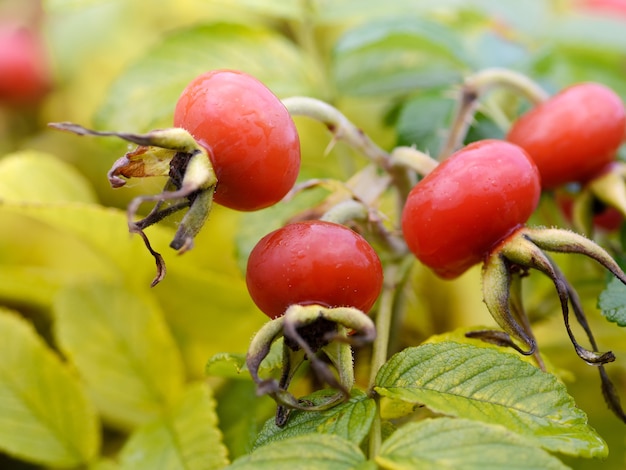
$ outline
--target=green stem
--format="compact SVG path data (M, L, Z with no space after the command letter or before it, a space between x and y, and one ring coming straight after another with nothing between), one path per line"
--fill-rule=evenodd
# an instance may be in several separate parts
M380 405L377 399L377 407L376 414L373 421L370 429L369 440L369 455L370 459L374 459L374 458L379 452L382 442L382 426L380 414Z
M314 98L299 96L295 96L281 100L292 116L304 116L317 120L326 126L336 140L342 140L355 149L389 174L392 180L393 185L398 189L399 199L403 202L413 186L409 173L406 168L393 164L390 154L377 145L374 141L336 108L325 102Z
M371 363L371 368L368 388L371 392L375 384L375 381L378 371L387 360L388 351L392 320L393 320L393 305L395 297L396 283L398 277L399 267L397 263L391 263L385 270L385 281L376 318L376 338L374 342ZM369 454L371 459L378 454L382 441L382 430L380 412L380 405L377 399L377 412L373 422L369 435Z
M421 176L425 176L431 172L437 167L439 162L428 155L412 147L401 146L394 149L391 154L392 165L409 168Z
M398 269L398 265L394 263L386 267L384 275L385 280L375 323L377 335L374 341L371 363L371 368L368 389L370 389L374 386L377 373L381 366L386 362L387 358L390 332L393 314L393 304L395 293Z
M521 95L535 105L549 99L549 94L535 82L523 74L508 69L498 68L489 68L478 72L466 79L462 86L457 110L446 141L437 160L443 161L459 148L464 140L478 106L480 98L496 87L501 88L508 88Z

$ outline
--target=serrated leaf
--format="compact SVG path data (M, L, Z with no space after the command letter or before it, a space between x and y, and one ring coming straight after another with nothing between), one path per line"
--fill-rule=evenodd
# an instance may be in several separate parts
M132 427L145 422L160 413L177 399L183 388L184 372L179 352L164 320L161 310L151 297L130 291L120 285L93 284L79 285L62 290L54 303L55 325L56 338L62 350L73 362L87 384L90 393L104 417L121 427Z
M236 379L252 380L247 367L245 354L229 353L217 353L208 360L206 365L205 372L207 376L212 376ZM282 372L283 350L283 339L279 337L272 345L268 354L259 368L259 376L266 378L270 376L276 377Z
M132 434L120 453L120 465L122 469L145 470L175 469L204 470L220 469L228 464L226 448L222 444L220 431L217 426L217 417L215 411L215 402L209 389L206 384L194 384L187 389L179 402L165 412L163 417L147 424Z
M601 292L598 301L598 305L606 319L622 327L626 327L626 286L614 277L607 285L604 291Z
M250 378L249 374L247 377L243 373L246 369L246 354L218 353L209 359L206 366L206 375L229 378Z
M531 441L502 427L464 419L438 418L407 424L401 427L384 442L375 460L384 470L416 468L427 470L455 469L474 470L513 468L521 470L527 469L564 470L567 466Z
M96 201L95 193L86 178L77 171L74 167L50 154L31 150L18 152L4 156L0 161L0 202L34 202L47 204L62 202L85 202L90 203Z
M376 381L376 390L381 396L410 403L423 404L438 413L502 425L515 432L537 440L546 450L584 457L598 457L607 455L606 443L587 423L586 414L576 407L573 399L555 376L548 374L510 354L487 348L452 342L443 342L406 349L392 357L379 371Z
M95 128L141 132L171 126L175 104L186 85L198 75L212 69L223 68L239 69L256 77L280 97L301 94L310 95L315 93L316 83L309 73L309 67L304 57L293 44L275 32L265 28L224 23L199 26L170 35L130 66L114 83L95 119ZM274 73L279 69L283 73Z
M321 412L294 410L290 413L289 419L284 427L277 427L273 419L268 420L260 431L254 446L258 447L288 438L312 433L337 435L355 444L360 445L369 432L371 425L376 414L376 403L363 392L355 388L348 401ZM337 392L336 391L324 390L304 398L315 404L321 400Z
M54 352L49 349L28 322L14 313L0 308L0 336L2 340L2 358L0 362L0 451L27 461L55 467L78 467L91 461L97 454L100 442L99 427L97 416L80 383Z
M343 470L354 469L365 462L365 457L359 448L354 444L338 436L323 434L307 434L309 435L298 436L275 442L259 448L251 453L234 461L227 469L234 470L292 470L296 468L300 470Z
M439 23L431 22L418 18L395 17L370 22L350 30L338 41L334 51L334 64L333 73L340 92L350 95L398 94L413 91L418 88L425 88L449 85L460 80L462 74L468 66L463 44L455 32Z

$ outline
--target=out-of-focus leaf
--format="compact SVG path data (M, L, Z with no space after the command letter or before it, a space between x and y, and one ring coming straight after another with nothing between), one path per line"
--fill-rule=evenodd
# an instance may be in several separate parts
M292 470L296 468L300 470L352 470L365 463L365 457L359 448L354 444L336 435L320 434L307 434L309 435L298 436L275 442L259 448L253 452L234 461L227 469L232 470Z
M598 306L601 310L603 315L610 321L613 322L622 327L626 326L626 287L619 280L614 278L608 284L605 290L601 292L598 301Z
M303 2L293 2L281 0L217 0L225 3L234 4L249 10L256 11L257 13L277 18L293 20L302 20L305 14L308 13L305 7L307 4Z
M88 181L72 166L48 153L32 151L23 151L8 155L0 159L0 199L3 203L12 202L50 203L65 202L82 202L91 203L96 202L96 196Z
M518 64L525 62L528 58L530 51L522 44L494 31L485 31L472 44L471 50L474 61L474 66L479 70L490 67L497 67L514 68Z
M555 42L556 44L594 49L600 54L612 52L626 53L626 37L624 33L624 21L620 18L615 18L571 15L561 17L559 21L552 22L551 27L537 32L545 39Z
M452 116L456 108L454 99L446 96L440 92L420 94L409 100L404 104L397 119L396 128L398 133L399 145L415 146L420 150L432 155L437 156L446 137L446 130L450 125Z
M89 279L105 279L114 280L116 271L113 262L94 250L87 241L76 235L62 231L42 221L22 213L19 206L1 205L0 216L3 228L0 232L0 251L3 255L0 259L0 297L6 302L14 302L35 307L48 308L58 289L64 285ZM37 211L55 211L55 208L40 206ZM35 207L29 206L27 213Z
M119 464L115 461L107 458L103 458L88 466L88 470L119 470L120 468Z
M29 324L16 314L0 308L0 336L2 340L2 357L0 361L0 450L23 460L55 467L78 467L91 461L97 454L100 442L99 425L96 413L80 383L67 367L44 343Z
M215 411L215 403L209 388L204 384L194 384L186 390L180 401L165 412L163 417L145 425L132 434L120 453L121 469L146 470L164 470L171 469L208 470L224 468L228 463L226 449L222 442L221 433L217 426L217 417Z
M71 204L54 206L8 204L0 206L0 218L4 222L0 235L0 299L48 308L56 292L64 286L90 281L122 282L131 290L145 290L155 274L154 261L138 236L128 234L126 215L123 211L82 204ZM149 228L147 232L154 248L163 253L168 271L164 281L151 291L158 299L182 351L191 376L202 377L207 358L222 351L245 352L251 335L267 319L254 305L247 292L244 280L235 263L233 235L236 225L223 210L215 213L198 238L196 248L180 257L168 246L174 231L161 225Z
M536 54L532 67L532 76L554 83L556 90L575 83L590 81L595 81L610 87L623 98L626 97L626 85L619 72L623 58L623 54L613 52L609 50L600 50L592 48L557 46L549 43L542 54Z
M172 125L172 116L176 102L186 85L198 75L213 69L224 68L238 69L255 76L280 97L299 94L314 95L317 88L315 79L311 75L305 58L292 43L275 32L264 28L225 23L219 23L199 26L173 34L167 37L130 66L114 83L96 117L95 124L96 128L140 132Z
M587 416L575 404L563 385L555 376L548 374L510 354L487 348L452 342L442 342L406 349L392 357L379 371L376 381L376 391L382 396L394 400L425 405L435 412L465 418L502 425L515 432L538 441L546 450L584 457L606 457L607 449L605 442L587 423Z
M299 410L293 410L290 414L289 419L284 427L277 427L273 418L268 420L259 433L254 447L264 446L272 442L283 440L292 437L314 433L319 434L330 434L339 436L359 446L369 432L371 425L376 414L376 404L374 400L358 389L354 389L349 400L325 411L317 412L310 412ZM304 398L315 404L335 393L333 390L322 390Z
M531 441L502 427L464 419L438 418L408 424L400 428L384 442L375 460L384 469L417 468L427 470L438 470L444 468L461 468L465 470L475 470L509 468L533 470L540 469L564 470L568 468L562 462L545 451Z
M342 93L349 95L368 95L405 93L420 88L440 87L460 81L463 72L469 68L468 59L463 43L455 31L439 23L431 22L418 18L395 17L373 21L349 30L337 43L334 52L334 67L333 72L337 86Z
M120 285L91 284L68 287L60 292L54 304L56 335L58 343L66 355L71 359L87 384L91 396L105 418L123 427L132 427L153 418L176 400L182 391L184 376L180 355L165 323L160 308L151 297L127 290Z
M69 284L94 280L117 282L123 279L127 286L136 286L142 288L149 285L155 273L154 261L138 236L132 237L128 234L126 214L120 210L110 209L88 204L70 203L51 206L38 204L0 204L0 217L3 229L0 233L0 251L4 254L0 258L0 298L29 305L48 308L58 289ZM156 250L166 247L173 235L173 231L160 227L149 228L149 234ZM189 264L192 260L188 257L166 257L167 265Z

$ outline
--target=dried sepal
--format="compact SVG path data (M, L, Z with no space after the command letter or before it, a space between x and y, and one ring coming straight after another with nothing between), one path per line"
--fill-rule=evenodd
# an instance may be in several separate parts
M526 228L523 235L543 250L560 253L576 253L584 255L595 260L608 270L623 283L626 284L626 275L615 261L610 254L594 242L584 236L568 230L553 228Z
M538 270L550 278L558 294L567 332L578 355L589 364L598 367L601 380L602 392L606 402L615 415L626 423L626 416L614 386L604 369L604 364L614 361L615 357L612 352L598 352L598 346L593 335L577 293L554 262L544 251L583 254L599 262L626 285L626 276L606 251L585 237L567 230L519 227L488 254L483 265L483 292L486 305L504 332L482 330L469 333L465 336L479 338L490 343L514 348L520 350L508 334L532 347L527 351L519 351L525 354L530 354L537 350L529 322L521 302L520 280L530 268ZM569 322L570 305L576 319L586 334L592 350L583 347L575 338ZM544 368L539 355L535 354L541 368Z
M354 382L351 345L360 345L372 341L375 336L375 328L373 322L362 312L353 308L329 308L318 305L291 305L284 315L268 322L253 338L247 354L246 363L253 380L257 385L257 394L270 396L277 402L276 424L281 427L286 423L291 409L297 409L311 411L322 411L348 399ZM296 398L287 390L295 373L305 360L309 361L310 365L320 381L336 389L337 393L314 405ZM280 380L260 378L258 373L261 363L269 353L272 343L282 336L283 339L283 367ZM327 362L319 356L324 355L337 370L337 376L331 371Z
M505 243L501 245L500 250L503 256L511 262L528 269L535 269L543 273L550 278L554 285L558 295L560 303L565 326L571 341L578 355L588 363L593 365L606 363L614 360L614 356L611 352L601 353L589 350L580 345L574 335L569 322L569 304L570 298L568 284L561 272L555 266L553 262L543 251L548 244L544 243L540 245L535 242L536 238L543 238L543 235L536 235L540 230L523 228L507 239ZM556 233L552 232L547 237L548 241ZM573 233L568 231L558 230L562 232ZM559 243L552 241L553 246ZM534 238L528 233L535 234ZM587 240L586 238L579 236L577 237Z
M536 341L530 330L526 328L519 322L511 309L510 289L512 280L512 265L499 250L494 250L487 257L483 265L482 278L483 299L489 311L497 322L507 335L490 334L481 334L473 333L473 337L478 337L494 344L510 346L525 355L534 355L537 349ZM508 334L523 343L526 349L521 348L508 338Z
M162 256L152 248L144 229L181 210L189 208L182 220L170 245L181 254L193 247L193 240L206 221L212 206L213 193L218 182L207 151L183 128L173 128L156 130L143 134L106 131L95 131L73 123L49 123L50 127L81 135L111 137L116 137L139 145L136 149L127 153L115 162L108 173L109 183L115 188L123 186L128 178L137 178L159 176L169 176L168 180L163 191L159 194L138 196L131 201L127 209L129 231L140 235L150 253L155 259L158 272L150 285L154 286L164 278L166 271L165 264ZM136 216L141 204L154 201L155 206L146 217L136 222ZM171 203L164 207L166 202Z

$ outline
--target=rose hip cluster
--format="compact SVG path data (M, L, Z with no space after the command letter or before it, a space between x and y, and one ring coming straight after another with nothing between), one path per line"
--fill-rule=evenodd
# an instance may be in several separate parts
M292 106L325 123L338 136L353 136L352 144L369 155L380 174L367 192L373 201L393 186L401 197L401 237L378 223L376 233L394 249L384 260L393 264L411 254L445 280L456 278L476 264L483 263L483 300L502 330L475 331L468 335L534 356L540 368L543 363L521 299L519 281L533 269L548 276L556 289L568 334L580 358L599 367L608 404L622 419L626 419L602 366L615 359L611 352L599 352L576 292L547 252L581 253L597 261L626 284L626 276L606 251L584 236L566 229L530 227L526 224L538 205L543 191L554 191L575 182L583 193L592 195L576 210L590 209L593 198L623 210L616 195L623 186L607 175L621 175L615 155L624 138L626 119L625 108L617 94L598 84L584 82L543 101L514 122L505 140L484 140L471 143L438 162L423 156L418 166L393 162L392 156L377 148L358 130L352 132L344 116L326 104L302 97ZM376 330L369 314L383 289L383 262L365 237L347 226L349 216L339 222L323 215L318 219L289 223L263 237L250 253L246 274L247 289L256 305L271 319L253 338L247 357L248 368L261 394L269 394L278 402L277 425L284 425L290 409L322 410L348 397L354 382L351 346L374 341ZM118 187L131 177L168 176L163 193L135 198L128 207L130 231L140 234L158 263L157 284L166 273L161 255L152 249L143 229L180 210L187 211L170 246L182 252L188 249L207 218L213 201L235 210L250 211L266 208L283 199L294 187L300 168L300 142L290 111L264 84L242 72L220 69L199 76L188 85L175 106L174 128L142 134L94 131L67 122L52 125L78 134L116 136L139 145L118 160L109 173L111 185ZM299 401L286 390L295 373L307 359L320 380L338 390L337 394L316 405ZM282 340L283 370L278 380L259 377L261 364L277 341ZM570 308L592 347L588 350L576 340L569 323ZM156 204L145 218L135 221L136 210L144 201ZM373 204L355 197L351 200L372 217ZM405 183L419 165L422 178L412 188ZM329 371L328 362L336 368L336 374Z
M476 264L483 262L483 298L490 312L504 331L476 331L467 335L500 345L510 346L527 355L534 355L541 368L543 363L520 297L519 281L531 268L542 272L552 280L558 295L567 332L578 355L588 363L599 367L605 397L611 409L625 422L626 418L603 367L616 358L611 352L599 352L576 292L546 252L579 253L596 260L626 285L626 275L606 251L587 238L569 230L550 228L532 228L525 225L539 203L541 192L556 190L567 184L578 184L582 192L595 185L597 193L608 204L620 202L607 196L623 191L623 182L606 178L621 165L615 160L617 152L624 139L626 124L626 111L620 98L611 90L596 83L583 83L569 88L539 104L516 120L504 140L488 140L475 142L457 151L419 182L409 194L402 215L402 229L408 245L417 258L441 277L449 279L457 277ZM586 349L576 340L569 323L570 308L586 334L592 350Z

